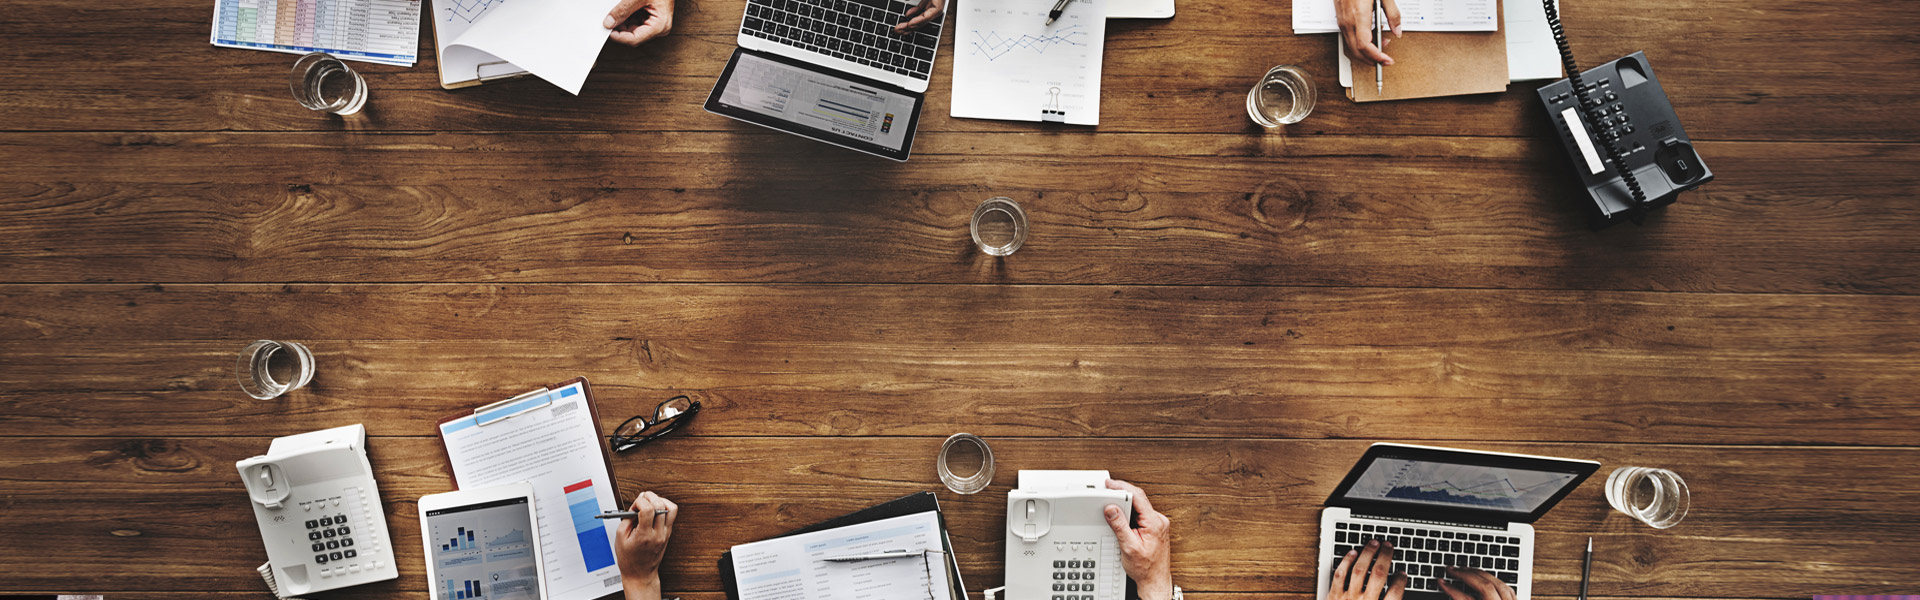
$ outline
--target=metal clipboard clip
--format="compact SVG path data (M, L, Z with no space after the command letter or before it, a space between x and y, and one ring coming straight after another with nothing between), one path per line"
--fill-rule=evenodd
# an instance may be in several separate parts
M1041 122L1065 123L1066 112L1061 108L1060 101L1061 88L1057 87L1051 87L1048 92L1049 99L1041 110Z
M521 414L550 405L553 400L551 388L542 387L538 389L504 400L474 409L473 413L477 425L481 427L517 416Z
M526 75L528 72L524 70L488 76L481 73L481 69L488 66L505 65L512 66L509 61L499 61L480 63L476 65L475 70L476 79L481 82L485 82L522 76Z

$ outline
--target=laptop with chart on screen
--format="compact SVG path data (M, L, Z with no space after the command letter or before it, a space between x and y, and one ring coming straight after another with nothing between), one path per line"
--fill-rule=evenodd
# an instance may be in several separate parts
M739 45L704 105L708 112L902 162L909 158L921 108L938 50L945 13L913 30L896 34L893 26L906 20L913 4L889 0L748 0L737 40Z
M1530 599L1534 531L1532 524L1600 467L1598 462L1525 455L1394 444L1373 444L1332 494L1322 515L1317 589L1319 600L1325 600L1333 569L1348 551L1362 549L1373 540L1392 544L1394 568L1409 576L1405 597L1418 600L1446 598L1438 582L1458 583L1444 573L1447 567L1468 567L1486 571L1514 588L1518 600Z

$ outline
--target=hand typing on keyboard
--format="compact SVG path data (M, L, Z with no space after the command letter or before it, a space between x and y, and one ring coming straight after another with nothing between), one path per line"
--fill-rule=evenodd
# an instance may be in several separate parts
M921 0L920 3L908 9L902 16L909 19L895 26L896 33L902 33L918 27L938 17L943 9L944 0Z
M1380 600L1383 596L1387 600L1400 600L1405 592L1407 580L1406 576L1392 570L1393 544L1370 540L1364 547L1349 551L1341 557L1332 575L1327 600Z
M674 0L621 0L603 21L603 27L611 30L610 39L623 45L634 46L665 35L672 29L674 12Z
M1471 568L1456 567L1447 569L1448 574L1459 583L1450 583L1443 579L1439 581L1442 590L1453 600L1516 600L1516 594L1511 587L1488 572Z

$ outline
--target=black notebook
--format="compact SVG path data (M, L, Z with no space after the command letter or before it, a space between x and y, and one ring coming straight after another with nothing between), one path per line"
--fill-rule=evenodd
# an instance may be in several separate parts
M928 512L941 512L936 497L932 492L918 492L875 506L809 526L784 533L774 538L804 534L851 525ZM941 532L941 544L947 555L946 565L949 570L949 580L953 583L952 597L957 600L967 599L965 586L960 577L957 560L945 528L944 515L939 516ZM719 558L718 565L728 600L739 600L740 596L731 551L727 551Z

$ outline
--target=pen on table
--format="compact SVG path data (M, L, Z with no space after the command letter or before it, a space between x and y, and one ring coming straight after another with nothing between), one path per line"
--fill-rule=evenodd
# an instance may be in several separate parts
M824 558L820 560L831 562L853 562L873 560L882 560L906 557L922 556L926 554L927 550L923 549L918 551L900 550L893 550L876 553L837 556Z
M1588 596L1593 552L1593 542L1592 537L1589 537L1586 548L1585 553L1582 570L1582 577L1579 590L1579 600L1586 600Z
M1374 22L1374 43L1377 50L1384 53L1384 44L1383 29L1384 23L1383 8L1381 0L1375 0ZM1376 96L1383 95L1384 85L1383 64L1376 60Z
M633 511L607 511L594 517L598 519L614 519L637 518L640 513ZM669 513L667 509L657 509L652 512L655 518Z
M1045 23L1046 26L1050 26L1053 22L1059 18L1071 0L1056 0Z

